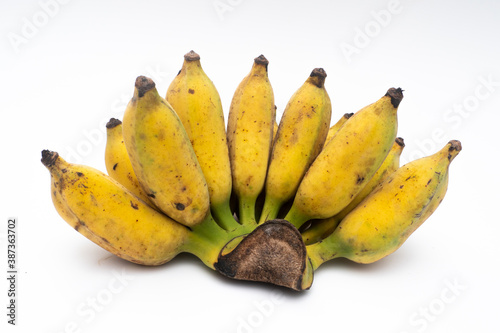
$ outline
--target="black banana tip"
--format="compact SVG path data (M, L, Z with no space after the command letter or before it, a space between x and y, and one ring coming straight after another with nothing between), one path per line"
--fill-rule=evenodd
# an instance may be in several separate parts
M401 137L397 137L395 140L395 141L399 146L404 148L405 146L404 139Z
M450 142L449 140L450 148L449 146L449 151L455 151L460 152L462 149L462 145L460 141L458 140L451 140Z
M344 116L344 118L348 119L352 117L354 114L355 113L345 113Z
M112 118L107 122L106 127L107 129L111 129L116 127L117 126L122 124L123 123L119 120L120 119Z
M317 68L313 69L310 75L310 78L315 78L314 83L318 88L322 88L324 85L325 80L327 76L327 75L324 69L322 68Z
M44 166L48 168L49 168L54 165L56 161L59 156L57 152L55 152L48 150L43 150L41 154L42 154L42 158L41 161Z
M135 82L135 87L138 91L139 95L139 97L143 97L145 93L154 88L155 88L155 84L153 80L147 77L143 76L138 76Z
M265 56L261 54L261 55L257 56L259 57L254 58L254 62L257 64L264 65L267 67L267 66L269 63L269 62Z
M403 95L403 90L400 88L390 88L385 95L385 96L389 96L391 99L391 104L392 104L394 108L398 108L398 107L404 96Z
M187 53L184 55L184 59L187 61L195 61L200 60L200 58L199 54L198 54L192 50L191 51Z

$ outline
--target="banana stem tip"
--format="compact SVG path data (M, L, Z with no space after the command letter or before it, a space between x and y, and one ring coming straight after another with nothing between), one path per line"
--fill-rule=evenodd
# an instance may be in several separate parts
M44 166L48 168L54 165L59 155L57 152L55 152L48 150L43 150L42 153L42 157L41 161Z
M184 59L187 61L195 61L200 60L200 58L199 54L198 54L192 50L191 51L187 53L184 55Z
M397 137L395 140L395 141L399 146L404 148L405 146L404 139L401 137Z
M398 107L404 96L403 95L403 90L400 88L390 88L385 95L385 96L389 96L391 99L391 104L395 107L393 108L398 108Z
M139 97L143 97L146 92L156 87L154 81L150 78L144 76L140 76L136 78L135 86L138 91L139 95Z
M449 152L456 151L457 153L461 151L462 149L462 145L460 141L458 140L453 140L449 141L450 146L449 148Z
M326 71L322 68L317 68L313 69L310 75L310 78L316 78L316 80L315 80L310 81L313 82L318 88L322 88L324 85L325 80L327 76Z
M114 118L112 118L107 122L106 127L107 129L111 129L114 128L119 125L123 123L118 119Z
M269 64L269 62L265 56L261 54L261 55L255 58L254 61L257 64L264 65L267 69L267 65Z

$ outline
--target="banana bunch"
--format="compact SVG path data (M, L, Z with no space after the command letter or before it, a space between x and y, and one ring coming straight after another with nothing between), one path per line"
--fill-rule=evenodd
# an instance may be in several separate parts
M341 257L360 263L372 263L394 252L434 211L441 202L447 190L449 164L461 150L461 143L453 139L437 153L399 166L405 140L397 136L397 111L404 94L401 88L390 88L380 99L356 112L342 114L332 126L332 103L325 87L326 71L316 67L291 97L278 123L273 90L268 75L268 60L262 55L255 58L249 73L238 86L231 102L226 126L219 92L202 68L199 55L192 51L185 55L182 67L162 97L152 80L144 76L136 78L133 94L121 121L113 118L108 122L105 155L106 174L89 166L67 163L57 152L42 150L42 162L50 172L52 201L59 215L78 232L106 250L130 262L145 265L162 265L184 251L195 255L207 266L230 278L266 282L298 290L310 289L315 270L326 261Z

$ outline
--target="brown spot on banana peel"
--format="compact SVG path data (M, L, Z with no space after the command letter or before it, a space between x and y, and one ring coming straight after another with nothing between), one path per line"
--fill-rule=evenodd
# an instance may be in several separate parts
M194 94L195 92L195 90L193 89L188 89L188 93L190 94Z
M131 201L130 200L131 207L136 210L140 209L138 208L138 204L137 203L135 204Z
M399 105L403 98L403 90L400 88L390 88L385 95L385 96L389 96L391 99L391 104L392 104L394 108L398 108Z
M357 178L356 184L359 184L363 182L365 178L365 177L358 175Z
M217 261L214 265L215 269L225 276L240 280L264 282L286 287L296 290L308 289L312 281L312 271L307 271L308 259L305 246L300 233L292 224L285 220L276 219L265 222L249 234L228 254L222 255L224 248ZM304 276L308 280L304 289L303 282ZM311 276L306 276L308 272Z

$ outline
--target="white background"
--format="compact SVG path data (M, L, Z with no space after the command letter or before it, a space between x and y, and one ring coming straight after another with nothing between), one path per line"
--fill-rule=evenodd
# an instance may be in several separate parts
M8 1L0 1L1 176L1 268L6 266L6 218L17 217L19 246L18 327L6 325L7 281L2 277L0 285L1 325L13 332L115 332L119 331L176 332L315 332L319 331L404 333L425 332L498 332L500 229L498 213L499 161L498 133L500 97L500 45L498 41L500 1L434 1L428 0L316 1L210 0L200 1ZM192 49L199 53L205 70L220 91L226 115L234 89L250 69L254 57L263 54L269 59L269 74L280 116L289 97L303 82L314 67L323 67L328 74L326 85L333 102L333 120L348 112L354 112L382 96L389 87L403 87L405 97L399 108L399 135L405 139L404 162L435 152L451 139L461 139L464 149L451 166L449 192L439 209L396 253L372 265L360 266L340 259L324 265L316 273L312 289L299 293L261 284L237 282L219 276L190 255L181 255L162 267L149 268L131 264L112 256L74 231L57 214L51 203L49 174L40 162L41 149L57 150L67 160L86 164L104 171L105 124L110 117L121 118L138 74L153 77L162 95L182 65L183 55Z

